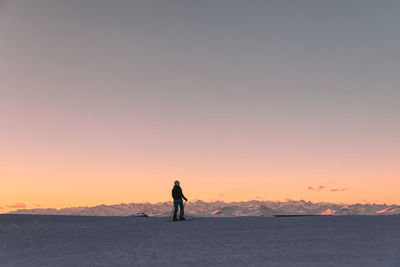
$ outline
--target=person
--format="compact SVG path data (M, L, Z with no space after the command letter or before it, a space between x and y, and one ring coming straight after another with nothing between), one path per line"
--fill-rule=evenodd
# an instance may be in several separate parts
M180 220L185 220L184 215L184 207L182 198L186 200L184 201L187 201L187 199L183 194L182 190L180 186L180 183L177 179L174 183L174 186L172 190L172 196L174 200L174 208L173 221L177 221L178 219L177 220L178 205L180 208Z

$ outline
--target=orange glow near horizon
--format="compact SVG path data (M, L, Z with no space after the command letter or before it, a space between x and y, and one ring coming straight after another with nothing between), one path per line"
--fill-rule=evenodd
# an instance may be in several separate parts
M79 206L93 206L103 204L114 204L138 202L156 202L171 201L170 192L174 179L180 179L185 195L191 200L217 201L215 200L230 201L265 200L282 201L290 199L317 202L321 201L339 203L376 203L399 204L400 200L397 189L400 185L398 181L395 168L388 166L349 167L331 168L328 163L319 165L293 162L273 162L261 164L236 160L215 164L202 160L203 165L185 162L180 167L174 161L157 162L157 168L144 164L132 166L126 162L107 162L99 158L93 162L69 159L65 153L63 161L56 158L43 160L38 158L29 162L22 163L12 162L8 157L7 168L3 165L1 172L3 177L2 192L0 196L0 214L26 206L27 209L38 208L61 208Z

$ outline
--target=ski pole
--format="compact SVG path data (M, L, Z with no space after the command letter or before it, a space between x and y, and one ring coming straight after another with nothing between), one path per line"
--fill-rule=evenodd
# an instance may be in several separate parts
M174 213L174 208L175 208L173 204L173 206L170 214L169 221L172 221L173 211Z

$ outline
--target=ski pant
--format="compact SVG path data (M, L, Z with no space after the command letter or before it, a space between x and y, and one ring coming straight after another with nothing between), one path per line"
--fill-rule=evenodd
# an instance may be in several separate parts
M177 199L175 200L174 201L174 217L178 216L177 215L178 209L178 204L180 208L180 216L183 216L184 214L184 209L183 200L181 199Z

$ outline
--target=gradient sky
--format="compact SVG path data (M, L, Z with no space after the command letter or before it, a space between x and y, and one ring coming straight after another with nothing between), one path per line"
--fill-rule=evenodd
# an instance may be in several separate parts
M287 1L210 1L108 1L90 0L82 1L27 1L0 1L0 204L0 213L19 207L60 207L137 202L154 202L170 200L170 191L174 179L180 179L184 190L189 199L237 201L254 199L277 200L287 199L355 203L400 203L400 1L323 1L319 0Z

